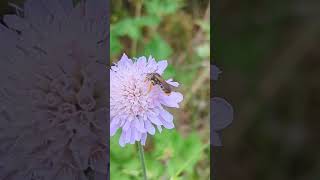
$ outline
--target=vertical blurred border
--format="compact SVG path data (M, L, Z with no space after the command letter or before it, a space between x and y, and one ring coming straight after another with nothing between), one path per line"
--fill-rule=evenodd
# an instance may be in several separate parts
M109 0L0 0L0 7L0 98L0 180L60 180L64 179L99 180L110 179L109 146L109 62L110 49L109 40L109 15L110 7Z

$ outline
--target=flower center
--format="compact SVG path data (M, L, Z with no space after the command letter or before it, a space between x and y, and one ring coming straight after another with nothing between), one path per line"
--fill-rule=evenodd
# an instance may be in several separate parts
M142 80L141 82L141 78L138 78L138 80L134 78L132 78L132 81L128 82L127 85L123 90L124 104L128 107L125 108L130 111L131 114L136 116L139 115L143 114L147 109L147 107L149 99L147 94L146 93L146 89L147 83Z

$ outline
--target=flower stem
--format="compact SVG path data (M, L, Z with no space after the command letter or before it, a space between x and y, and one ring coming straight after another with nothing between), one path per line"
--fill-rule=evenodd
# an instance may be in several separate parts
M139 151L141 164L142 166L143 174L144 178L142 179L147 180L146 168L145 163L144 153L143 148L140 142L137 142L138 147Z

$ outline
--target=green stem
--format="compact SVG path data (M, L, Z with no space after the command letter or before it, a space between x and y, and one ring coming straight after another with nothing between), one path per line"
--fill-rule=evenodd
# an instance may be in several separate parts
M143 172L144 180L147 180L147 177L146 168L144 154L143 148L140 142L137 142L138 148L139 149L140 159L142 167Z

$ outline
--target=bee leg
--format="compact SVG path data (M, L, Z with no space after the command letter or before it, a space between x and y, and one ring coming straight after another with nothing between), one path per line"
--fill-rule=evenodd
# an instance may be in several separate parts
M150 92L153 87L153 84L151 83L150 82L147 93L151 93Z

